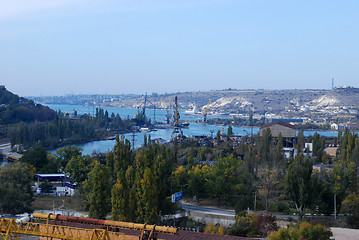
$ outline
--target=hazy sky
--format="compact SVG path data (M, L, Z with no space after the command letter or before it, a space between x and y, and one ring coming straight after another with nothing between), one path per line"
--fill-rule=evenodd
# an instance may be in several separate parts
M92 93L159 93L183 91L193 91L230 88L245 89L259 88L264 89L304 89L311 88L330 89L333 77L337 86L347 85L359 87L359 0L353 0L203 0L0 0L0 84L4 85L11 91L22 96L54 95Z

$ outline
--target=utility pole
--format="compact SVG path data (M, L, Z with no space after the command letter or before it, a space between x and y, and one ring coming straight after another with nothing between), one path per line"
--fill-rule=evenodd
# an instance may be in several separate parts
M336 202L336 194L334 194L334 207L335 219L337 219L337 215Z

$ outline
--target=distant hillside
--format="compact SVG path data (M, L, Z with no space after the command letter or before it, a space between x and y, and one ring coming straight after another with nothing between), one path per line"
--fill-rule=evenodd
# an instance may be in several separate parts
M227 90L199 92L186 92L154 96L149 96L150 101L159 108L168 107L170 102L174 100L175 95L177 95L179 108L183 110L193 106L201 110L204 106L211 112L219 112L233 114L249 113L262 114L279 114L285 116L303 116L315 114L320 115L330 115L334 116L345 115L349 115L353 116L359 114L359 88L336 88L332 90L299 90L295 89L291 90ZM132 98L120 100L113 99L113 101L100 103L103 106L109 106L127 108L134 108L138 106L142 106L144 101L143 97ZM153 108L149 103L148 108Z
M47 107L40 104L35 104L33 100L29 100L25 98L21 97L10 92L4 86L0 86L0 124L10 124L20 122L46 121L54 119L56 115L56 112Z
M178 95L178 106L181 111L193 107L197 107L200 111L204 106L211 112L218 112L230 114L247 114L251 112L255 114L278 114L283 116L298 117L317 115L317 116L326 115L335 117L348 115L355 116L359 114L359 89L348 87L346 88L337 88L330 90L307 89L307 90L296 89L286 90L265 90L261 89L255 90L236 90L232 89L213 91L183 92L168 94L152 94L147 97L157 108L168 108L171 102L173 107L174 97ZM98 95L88 96L74 95L61 98L61 103L68 104L84 104L88 106L108 106L122 108L133 108L142 107L144 103L144 96L109 95ZM57 103L60 98L48 97L36 97L36 101L47 103ZM147 108L153 108L152 104L147 104Z
M342 114L355 115L359 114L359 88L336 88L317 98L312 101L306 103L304 107L308 108L311 111L322 113L331 112L334 114Z

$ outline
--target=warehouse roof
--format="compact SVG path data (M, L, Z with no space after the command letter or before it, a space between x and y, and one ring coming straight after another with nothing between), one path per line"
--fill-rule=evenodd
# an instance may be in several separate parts
M284 122L280 121L275 121L277 122L272 122L264 125L260 127L260 129L270 127L275 125L279 125L290 128L295 129L295 126L289 123Z
M65 177L65 174L61 174L57 173L58 174L36 174L35 177L42 180L56 181L57 179L57 181L62 180L71 180L71 178L67 177Z

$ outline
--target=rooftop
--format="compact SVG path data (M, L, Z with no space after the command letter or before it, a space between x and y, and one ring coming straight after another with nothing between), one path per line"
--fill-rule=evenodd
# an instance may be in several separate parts
M264 125L260 127L260 129L270 127L275 125L279 125L290 128L295 129L295 126L289 123L284 122L280 121L275 121L277 122L272 122Z

